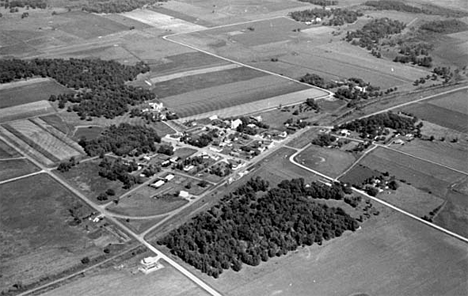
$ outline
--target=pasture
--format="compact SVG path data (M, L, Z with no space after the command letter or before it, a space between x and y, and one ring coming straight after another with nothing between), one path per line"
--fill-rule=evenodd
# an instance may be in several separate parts
M17 152L17 151L2 140L0 140L0 159L8 159L12 158L21 157L21 154Z
M21 282L25 285L77 266L81 265L80 259L86 256L93 257L101 254L103 251L94 246L93 241L86 236L86 232L79 226L68 226L73 219L68 209L79 207L82 214L91 213L92 209L80 203L74 195L44 173L35 176L22 179L0 185L2 196L0 200L0 248L2 255L2 276L0 280L1 290L7 289L16 283Z
M35 83L23 85L16 87L11 87L3 89L0 89L0 109L39 101L44 100L48 100L51 95L57 95L67 93L71 93L71 90L63 86L52 80L48 79L47 80L41 81Z
M320 147L315 145L311 145L295 157L295 161L308 167L312 169L320 172L326 175L333 177L337 177L354 163L356 159L354 155L350 153L342 151L338 149Z
M216 280L198 272L195 273L222 293L229 295L353 295L461 295L467 294L466 278L468 271L468 261L465 244L438 231L400 214L375 205L380 212L379 217L368 220L362 224L362 228L354 233L346 232L342 237L326 242L321 246L316 245L298 250L283 257L273 258L257 267L245 266L240 272L226 271ZM444 270L443 274L433 270Z
M22 121L18 121L12 122L5 126L6 129L38 151L48 158L55 162L56 160L61 161L69 158L73 156L79 156L80 152L68 145L62 140L53 135L48 131L28 120L24 120ZM57 130L57 134L61 132Z
M40 171L41 170L27 159L2 159L0 162L0 182L18 177L32 173Z
M440 226L453 231L458 234L464 236L462 237L468 238L468 229L466 226L468 223L468 207L463 207L453 201L449 200L444 206L434 219L434 223ZM464 197L466 198L466 194Z
M158 190L149 186L144 186L120 199L118 205L112 204L105 208L110 212L122 215L138 217L152 216L165 214L175 210L188 203L188 201L177 196L160 197L160 190ZM162 187L172 186L172 184L167 184Z

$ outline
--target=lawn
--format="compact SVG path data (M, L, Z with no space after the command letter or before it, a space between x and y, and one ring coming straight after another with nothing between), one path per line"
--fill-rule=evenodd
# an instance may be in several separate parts
M21 282L26 285L76 266L81 266L80 259L86 256L93 257L103 253L100 249L94 246L93 241L86 236L86 232L82 226L68 226L73 219L68 209L80 207L80 214L91 213L92 210L80 202L74 195L44 173L35 176L22 179L0 185L1 196L0 203L0 249L2 256L2 277L0 277L0 285L2 289L11 287L15 283Z
M356 159L353 154L336 149L330 148L325 148L314 145L310 145L310 146L298 155L296 156L295 160L300 163L314 170L316 170L326 175L333 177L337 177L342 173L354 163Z
M123 215L139 217L140 216L149 216L165 214L170 212L188 203L188 201L177 196L165 197L156 198L160 190L158 190L149 186L144 186L121 199L117 205L113 204L110 205L106 208L111 212Z
M0 140L0 159L6 159L18 157L21 157L21 154L19 153L13 148L6 143L4 141Z
M27 159L6 159L4 160L0 160L0 181L11 179L31 173L40 171L41 170Z
M67 93L71 93L71 90L63 86L52 80L46 80L44 81L39 81L35 83L22 85L21 86L2 89L0 89L0 109L24 104L38 101L43 100L48 100L51 95L57 95Z
M238 274L230 270L224 273L216 280L197 271L195 273L208 283L225 295L339 295L463 295L467 294L466 278L468 274L468 262L465 243L400 214L377 206L380 215L363 223L361 229L353 233L346 233L341 237L325 243L321 246L316 245L298 250L283 257L271 259L257 267L246 266Z

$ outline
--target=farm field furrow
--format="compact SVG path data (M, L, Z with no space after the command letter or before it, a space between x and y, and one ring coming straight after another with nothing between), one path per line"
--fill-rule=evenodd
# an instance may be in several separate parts
M153 91L158 98L164 98L194 91L238 82L247 81L257 78L268 76L265 73L245 67L241 67L232 69L217 71L213 72L187 76L174 79L153 84Z
M2 136L21 151L25 154L48 166L53 166L54 162L33 148L21 139L6 129L2 126L0 126L0 136Z
M432 122L441 126L456 130L464 133L468 133L468 117L467 115L457 111L454 111L444 108L428 103L419 103L404 108L403 111L411 113L418 117L418 118Z
M43 115L54 112L56 111L54 109L48 101L41 100L43 101L39 101L11 107L5 108L0 108L0 123L2 123L14 120L22 119L30 117Z
M81 146L79 145L74 141L69 138L64 134L60 131L43 120L39 118L34 118L30 120L37 125L41 127L54 136L81 154L85 154Z
M8 159L13 158L20 157L23 156L19 153L12 147L2 140L0 140L0 159Z
M16 121L8 124L8 126L15 130L22 135L27 138L40 147L55 157L59 160L69 159L71 157L80 155L80 153L63 142L46 131L42 128L29 121Z
M167 81L184 77L204 74L222 71L228 70L236 68L239 68L240 66L236 64L226 64L228 65L216 66L212 67L186 71L168 75L155 77L149 80L153 83L158 83Z
M190 92L180 95L168 97L162 99L165 105L177 111L180 117L184 117L233 106L257 101L302 90L307 89L307 86L285 80L277 77L267 76L257 78L223 85Z
M10 160L0 160L0 181L4 181L10 179L11 179L32 173L40 171L41 170L28 160L26 159L12 159Z

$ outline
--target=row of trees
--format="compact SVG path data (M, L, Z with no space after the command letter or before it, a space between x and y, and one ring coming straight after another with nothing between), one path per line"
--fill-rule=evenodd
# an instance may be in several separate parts
M4 5L5 9L12 8L22 8L26 7L27 8L29 7L33 9L39 8L42 9L48 8L47 7L46 1L42 0L13 0L11 1L7 1L3 3L0 3L0 7Z
M96 59L71 59L67 60L61 59L39 59L25 60L13 59L0 60L0 83L5 83L20 79L35 77L51 77L61 84L76 91L73 93L60 96L51 96L49 101L59 101L59 108L64 108L67 102L76 104L68 110L76 112L83 120L89 116L112 118L122 115L129 110L128 106L138 104L144 101L155 99L155 94L146 89L135 88L124 83L135 79L138 74L147 72L151 69L142 61L133 66L123 65L113 61L107 61Z
M241 270L243 264L256 266L274 256L281 256L302 246L309 246L314 243L321 244L323 240L327 240L341 236L343 232L348 230L355 231L359 226L357 222L340 208L329 207L311 200L308 195L318 198L335 195L334 189L327 186L320 186L320 190L315 191L306 187L303 179L285 180L280 183L277 188L269 188L268 183L259 178L251 180L239 190L224 197L219 204L211 208L208 212L200 214L190 221L170 233L157 243L167 246L173 254L205 273L216 278L226 269Z
M155 143L162 141L154 129L143 126L136 126L125 123L123 123L118 126L112 125L104 130L102 134L97 138L92 140L88 140L85 138L80 139L78 143L82 146L85 152L90 156L102 155L106 153L111 152L119 156L132 155L137 156L143 153L155 152L156 148Z
M325 6L333 6L338 5L338 1L336 0L298 0L301 2L305 2L316 5Z
M382 0L378 1L368 1L364 3L364 5L372 7L378 10L390 10L407 12L412 13L420 13L432 15L439 15L455 17L460 17L467 16L468 14L467 12L460 9L458 10L454 10L434 5L422 5L421 7L417 7L410 5L404 3L404 1L392 0Z
M415 126L416 121L417 123L417 118L414 117L400 116L390 111L389 112L375 115L360 119L355 120L351 122L343 124L338 127L341 129L346 129L358 132L362 138L373 138L376 136L382 135L385 131L387 127L395 130L400 133L404 134L414 132L417 130L419 130L422 125Z
M164 0L124 0L102 1L98 1L92 0L94 1L88 1L88 4L83 6L81 10L92 13L117 13L128 12L140 8L150 5L153 5L159 2L167 2Z
M317 20L317 18L323 19L327 18L327 20L321 21L322 25L329 26L340 26L346 23L352 23L356 21L358 17L364 16L361 12L344 9L330 9L332 10L317 8L313 8L315 9L311 9L300 11L295 11L290 13L291 18L297 21L306 22L312 22Z
M419 27L419 30L431 32L441 34L448 34L455 33L468 30L468 25L464 22L454 19L450 19L452 20L438 20L425 23Z

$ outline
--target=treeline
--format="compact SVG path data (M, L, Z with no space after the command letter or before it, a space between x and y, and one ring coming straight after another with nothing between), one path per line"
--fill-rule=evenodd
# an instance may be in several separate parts
M416 121L417 123L417 118L414 117L400 116L391 112L387 112L360 119L355 120L351 122L343 124L338 127L341 129L346 129L354 131L360 133L361 138L373 138L381 135L385 132L385 128L389 128L393 129L402 134L405 134L413 132L419 133L419 129L422 125L415 126Z
M468 25L464 22L463 22L459 20L453 19L451 20L438 20L425 23L419 27L419 30L435 33L442 34L450 34L468 30Z
M431 15L439 15L455 17L463 17L468 15L468 13L462 10L454 10L434 5L425 5L421 6L421 8L406 4L402 1L389 0L382 1L368 1L363 4L374 8L378 10L390 10L407 12L412 13L419 13Z
M29 7L33 9L34 9L38 8L43 9L47 8L47 4L45 1L41 0L14 0L10 1L6 1L2 3L0 3L0 7L4 5L5 9L12 8L22 8Z
M348 31L345 40L349 42L354 45L358 45L369 50L371 50L378 45L380 40L391 35L400 33L406 26L404 23L397 20L392 20L388 18L379 18L371 21L365 25L364 24L363 28L352 32Z
M315 145L322 147L326 147L330 146L333 142L335 142L337 138L335 136L328 134L321 134L311 141L312 144Z
M59 100L59 107L65 108L65 102L77 103L68 111L75 111L83 120L89 116L112 118L123 114L128 111L128 105L134 105L144 101L154 99L155 95L148 90L125 85L125 82L134 80L138 74L148 72L150 67L141 61L133 66L123 65L113 61L107 61L96 59L71 59L66 60L62 59L44 59L22 60L16 59L0 60L0 83L5 83L20 79L35 77L50 77L66 87L76 90L75 94L49 97L51 101Z
M140 8L142 8L148 5L153 5L159 2L167 2L164 0L126 0L100 1L93 1L95 0L87 2L89 3L82 7L82 10L87 12L94 13L117 13L128 12Z
M272 257L284 255L302 246L309 246L314 243L321 244L323 240L327 240L341 236L346 230L355 231L359 226L356 220L351 217L340 208L329 207L323 204L314 202L311 198L331 198L337 194L333 187L322 185L307 187L303 179L285 180L280 183L277 188L268 188L268 182L258 178L252 179L239 189L223 198L219 204L211 208L208 212L200 214L157 242L170 248L172 254L176 255L189 264L207 274L216 278L224 271L231 268L235 271L240 271L243 264L256 266Z
M136 126L125 123L123 123L118 126L112 125L105 130L98 138L92 140L88 140L85 138L80 139L78 143L82 146L86 153L90 156L102 155L106 153L111 152L119 156L129 155L133 155L137 156L143 153L154 152L156 151L155 143L159 143L161 139L160 138L154 129L142 126Z
M335 82L331 81L327 81L322 77L316 74L312 73L313 74L307 73L305 73L307 74L300 78L300 82L307 83L321 88L328 89L334 88L338 86Z
M298 0L301 2L305 2L316 5L325 6L333 6L338 5L338 1L336 0Z
M330 10L318 8L306 10L300 11L295 11L290 13L291 18L297 21L306 22L313 22L318 18L323 19L322 25L329 26L339 26L343 25L347 23L354 23L358 17L364 16L361 12L344 9L338 9L340 8ZM326 18L330 18L328 20L324 20Z
M118 180L123 183L123 188L128 189L136 184L140 184L143 182L139 176L135 176L129 173L137 170L138 166L136 162L124 162L121 158L113 160L108 158L104 158L99 165L99 176L103 177L112 181Z

